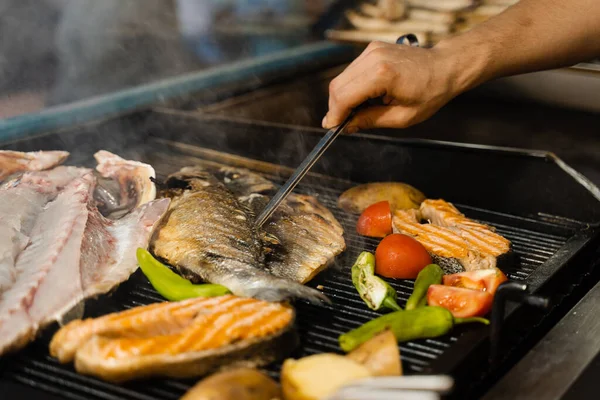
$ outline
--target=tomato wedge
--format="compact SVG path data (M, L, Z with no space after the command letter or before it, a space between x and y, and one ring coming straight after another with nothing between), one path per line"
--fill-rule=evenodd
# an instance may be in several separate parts
M500 284L508 280L505 274L499 269L494 268L490 269L476 270L473 271L465 272L444 276L443 280L443 284L446 285L486 291L493 295Z
M433 262L426 249L416 240L409 236L401 234L393 234L384 238L377 247L375 255L376 259L375 272L379 275L390 278L409 279L415 279L421 270Z
M455 274L451 275L447 275L443 276L443 285L456 287L483 291L487 288L482 280L474 280L469 277L465 276L461 276L460 274Z
M388 201L381 201L366 208L361 215L358 220L356 229L358 234L365 236L382 238L392 233L392 215L390 205Z
M457 318L480 317L486 315L491 309L493 300L493 296L489 292L442 285L431 285L428 290L427 297L428 306L440 306L447 309Z

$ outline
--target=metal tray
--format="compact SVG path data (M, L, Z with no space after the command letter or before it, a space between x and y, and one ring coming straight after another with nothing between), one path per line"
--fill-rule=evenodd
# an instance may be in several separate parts
M527 282L535 292L550 295L558 303L566 291L563 286L583 276L581 259L588 257L600 240L600 195L598 189L551 154L434 142L353 135L339 138L298 187L297 191L314 195L332 210L344 227L348 248L327 271L318 276L310 285L321 285L335 304L322 309L298 302L298 328L303 341L294 356L325 352L339 352L336 336L378 315L363 305L351 283L349 269L360 250L374 250L377 242L354 234L356 217L344 213L336 207L337 196L344 190L359 182L394 180L407 182L421 189L430 197L441 197L453 202L470 217L493 225L514 243L516 262L504 270L510 278ZM323 131L270 124L245 123L214 117L201 117L183 112L145 112L48 134L3 146L8 149L31 150L62 148L71 151L70 163L93 166L92 153L101 148L151 163L160 178L184 166L212 162L249 168L281 183L317 142ZM72 399L178 399L195 381L160 379L115 385L75 373L72 365L60 365L48 355L47 346L54 328L48 329L22 352L0 359L0 386L12 398L42 398L49 393ZM481 326L463 326L444 337L400 344L404 370L408 373L449 373L457 378L458 386L454 395L462 399L471 389L473 369L482 381L500 367L485 364L489 328ZM93 316L161 300L139 271L113 293L86 303L86 316ZM544 316L520 307L513 308L504 328L508 338L523 340L543 321ZM398 290L401 306L412 291L412 280L398 280L391 283ZM514 340L506 340L506 359L515 347ZM277 378L280 363L267 368Z

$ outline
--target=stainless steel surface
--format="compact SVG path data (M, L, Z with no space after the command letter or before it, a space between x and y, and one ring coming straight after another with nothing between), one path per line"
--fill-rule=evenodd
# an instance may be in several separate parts
M272 198L257 218L255 224L256 227L261 227L269 218L275 210L306 174L310 169L333 142L344 130L351 121L355 114L353 110L348 116L338 127L329 131L318 143L283 186L279 190Z
M516 399L543 399L547 400L560 399L588 365L600 351L600 320L597 314L597 306L600 302L600 283L597 283L585 296L539 343L486 394L483 400Z

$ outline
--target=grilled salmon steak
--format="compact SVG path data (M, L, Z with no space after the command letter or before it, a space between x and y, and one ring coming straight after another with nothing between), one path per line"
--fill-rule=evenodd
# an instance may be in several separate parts
M205 375L225 364L250 367L265 365L285 356L297 346L298 339L293 327L295 313L292 307L284 304L227 295L213 298L197 298L176 302L158 303L104 316L99 318L74 321L57 331L50 344L50 354L63 363L74 361L77 372L96 376L109 381L121 381L150 376L189 377Z
M419 210L396 210L393 219L394 232L408 235L413 237L421 243L438 263L449 273L459 272L463 269L468 270L495 268L499 257L510 252L510 241L495 232L493 228L469 219L459 212L452 204L442 200L425 200L421 205ZM422 219L429 221L429 223L421 223Z

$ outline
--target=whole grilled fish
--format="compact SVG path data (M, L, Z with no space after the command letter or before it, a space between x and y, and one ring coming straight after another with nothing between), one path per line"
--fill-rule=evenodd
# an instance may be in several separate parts
M155 232L150 244L151 251L158 257L179 269L182 274L193 281L203 280L225 286L238 296L251 297L271 301L281 301L293 298L302 298L315 303L329 300L321 292L292 281L274 276L264 269L266 249L273 244L274 240L264 233L257 231L254 227L252 214L224 184L208 171L199 167L188 167L170 176L166 182L168 188L159 195L173 199L162 224Z
M272 275L302 283L308 282L329 265L339 253L345 249L345 241L343 237L343 229L332 213L313 196L291 193L262 228L272 240L273 248L267 253L266 268ZM250 209L253 215L258 215L268 202L276 189L273 183L260 175L246 169L228 167L224 167L216 171L216 176L222 179L226 186L237 196L239 201Z

